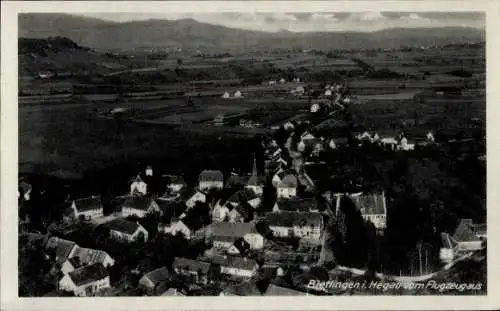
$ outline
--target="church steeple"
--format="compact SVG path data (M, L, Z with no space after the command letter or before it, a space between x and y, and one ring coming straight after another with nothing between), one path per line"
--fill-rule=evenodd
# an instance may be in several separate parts
M253 176L257 177L258 175L256 160L256 157L254 153L253 156L253 163L252 176Z

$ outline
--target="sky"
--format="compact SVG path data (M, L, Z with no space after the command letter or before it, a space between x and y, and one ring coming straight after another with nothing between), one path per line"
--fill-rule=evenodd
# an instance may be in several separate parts
M264 13L157 13L89 13L84 16L94 17L117 22L123 22L135 20L160 19L168 19L173 20L191 18L201 22L229 27L270 32L285 31L301 32L322 31L374 31L392 28L446 27L451 26L485 28L485 13L472 12L373 12L357 12L285 13L280 12Z

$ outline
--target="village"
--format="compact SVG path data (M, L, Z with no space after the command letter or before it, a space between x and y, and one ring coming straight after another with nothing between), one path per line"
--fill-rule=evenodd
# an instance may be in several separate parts
M385 231L391 223L389 216L390 203L385 189L368 188L349 177L342 180L344 187L323 186L334 181L317 178L314 172L338 160L335 156L349 149L361 153L373 150L381 154L402 154L435 149L457 141L438 141L431 129L421 134L402 132L389 135L372 128L354 130L348 125L350 104L357 99L348 93L344 84L325 84L322 100L311 102L309 111L272 128L270 132L259 137L260 150L247 150L254 162L245 164L249 171L233 170L229 175L209 166L199 173L198 184L188 184L182 175L158 171L151 165L146 165L130 179L128 192L112 198L114 209L106 211L99 193L88 197L71 197L66 200L67 208L59 224L46 232L29 232L23 229L29 218L21 219L20 240L39 243L45 261L50 263L47 274L52 276L53 289L43 295L68 296L189 296L203 295L232 296L332 295L353 294L354 289L321 289L308 287L309 280L325 280L350 281L366 278L370 272L383 273L380 263L372 265L369 259L368 268L357 274L352 269L347 258L342 265L335 243L344 236L344 244L357 243L356 229L364 241L356 247L367 249L369 257L378 242L365 242L383 240ZM419 244L419 259L406 277L421 277L448 267L468 255L484 251L486 246L486 227L469 219L459 219L454 233L436 232L442 239L441 247L437 250L425 244ZM21 180L19 186L19 205L30 201L32 187L27 180ZM295 97L305 92L297 77L293 82L299 85L291 90ZM432 251L439 259L440 264L430 265ZM251 121L240 119L240 127L252 127ZM217 116L212 126L216 127L225 121ZM388 279L405 276L405 271L395 276L383 274ZM229 99L232 95L224 91L220 98ZM128 253L137 256L137 261L127 257ZM243 97L238 90L233 97ZM284 83L270 80L269 84Z

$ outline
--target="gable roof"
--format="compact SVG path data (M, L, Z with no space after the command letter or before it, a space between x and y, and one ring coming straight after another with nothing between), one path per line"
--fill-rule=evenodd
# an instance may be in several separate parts
M245 188L234 193L227 201L231 203L245 203L250 201L259 197L252 189Z
M249 177L247 176L231 175L226 182L226 187L238 186L239 185L243 186L247 184L249 181Z
M144 276L140 279L147 279L152 282L155 286L159 283L170 279L170 273L166 267L162 267L155 270L149 272L143 275Z
M79 262L86 265L98 263L103 263L107 256L109 258L109 254L105 251L87 248L77 248L74 252L72 258L78 258Z
M167 179L168 179L167 184L167 185L172 184L177 184L186 185L186 183L183 177L178 175L166 175Z
M129 221L125 219L120 218L116 218L116 219L110 221L106 223L107 227L112 230L125 233L131 235L135 233L138 229L140 226L137 222Z
M147 211L152 203L154 202L154 199L150 198L151 197L139 196L129 196L122 205L122 208L129 208L138 210Z
M286 211L278 213L267 213L263 219L271 226L293 227L294 226L312 226L318 227L323 224L323 217L321 213L317 212L293 212Z
M107 271L101 263L97 263L95 264L89 265L78 268L73 271L68 273L69 276L76 286L80 286L86 284L103 279L109 276Z
M74 201L76 209L79 212L83 212L92 210L96 210L103 209L103 208L100 197L98 196L91 196L91 197L75 199Z
M257 233L254 222L244 223L217 222L219 223L213 223L204 228L203 231L205 234L205 236L210 236L216 239L227 237L234 237L238 238L243 236L249 233Z
M240 254L244 254L246 251L250 249L250 244L242 237L240 237L235 240L233 244L239 252Z
M352 194L348 196L353 202L363 215L369 215L386 214L386 202L384 193L379 194ZM340 200L340 197L337 198Z
M238 214L242 216L245 221L252 218L254 209L252 206L247 203L242 203L244 204L240 204L235 207L232 212L233 213L237 212Z
M174 270L175 268L182 269L186 268L190 271L200 271L204 274L208 273L210 269L211 265L210 263L196 260L194 260L182 257L175 257L172 267Z
M75 242L56 237L52 237L50 238L49 238L46 245L46 249L55 249L55 253L57 262L61 263L65 261L74 247L78 247Z
M201 172L199 176L199 181L202 182L223 182L224 177L222 172L218 170L205 170Z
M257 262L255 260L244 257L234 256L228 256L216 255L211 258L213 264L218 264L223 267L231 267L244 270L252 270L257 266Z

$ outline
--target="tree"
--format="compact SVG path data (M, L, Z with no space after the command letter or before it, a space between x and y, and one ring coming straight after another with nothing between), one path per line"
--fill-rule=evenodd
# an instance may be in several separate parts
M55 274L51 273L52 265L51 258L47 256L43 247L43 242L40 240L31 241L27 238L20 238L19 243L18 269L19 283L19 296L30 297L42 296L44 294L55 289L57 280Z

